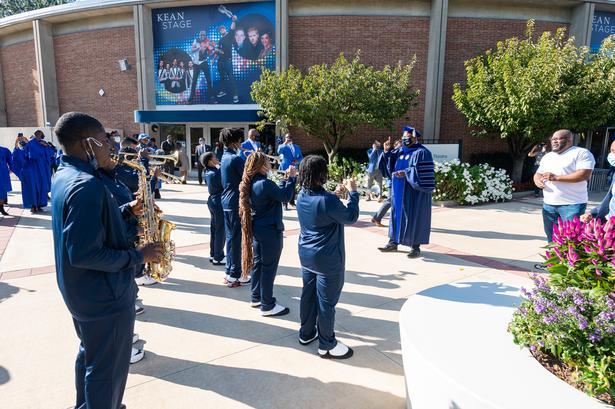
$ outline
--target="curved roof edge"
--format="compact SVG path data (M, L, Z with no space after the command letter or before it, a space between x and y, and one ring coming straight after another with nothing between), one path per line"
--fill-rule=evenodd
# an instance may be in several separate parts
M14 25L39 19L43 19L59 15L68 14L120 6L130 6L138 4L162 2L162 0L152 0L148 1L142 0L77 0L77 1L65 4L43 8L10 16L0 19L0 29Z

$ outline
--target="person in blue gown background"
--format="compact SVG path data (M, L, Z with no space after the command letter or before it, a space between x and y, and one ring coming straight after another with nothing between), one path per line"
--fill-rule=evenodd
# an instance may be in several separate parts
M5 147L0 147L0 213L5 216L10 214L5 210L4 206L8 201L8 192L12 192L12 187L10 177L10 172L15 170L14 169L11 151Z
M30 208L31 213L35 213L42 210L43 207L47 206L47 193L43 178L36 161L31 159L27 147L30 142L22 135L17 139L13 153L13 163L15 170L14 172L21 182L22 198L23 208Z
M225 264L224 255L225 234L224 215L221 198L223 190L221 178L220 164L215 153L210 151L203 154L198 159L205 170L204 175L209 194L207 203L210 214L210 255L209 260L211 264L218 265Z
M138 249L132 248L127 230L117 203L101 178L98 167L107 168L110 160L110 146L103 127L98 120L86 114L71 112L61 116L55 127L56 134L65 151L53 182L52 225L57 283L64 301L72 317L75 330L80 343L75 365L76 409L109 408L120 408L126 382L131 354L135 314L134 303L135 297L134 268L145 262L160 262L163 250L161 243L152 243Z
M434 164L431 152L424 146L419 143L420 133L410 126L405 126L403 134L401 147L391 150L391 143L390 138L385 142L383 155L380 168L384 175L391 179L391 192L392 196L391 207L391 215L389 227L389 241L386 246L378 248L383 252L396 251L399 244L412 247L407 258L416 258L420 256L420 245L429 243L431 224L432 193L435 188L435 175Z
M298 341L305 346L318 338L319 344L318 353L322 358L339 359L351 358L353 350L337 340L334 333L335 309L344 284L345 262L344 225L354 224L359 216L359 196L355 180L347 180L345 185L349 198L346 207L338 197L324 189L328 174L326 159L311 154L303 160L299 169L299 181L301 189L297 201L297 212L300 225L300 231L298 247L302 272L303 286L300 304L300 312L301 326Z
M292 166L298 168L300 164L303 159L302 151L298 145L293 143L292 135L290 133L286 133L284 138L284 142L278 146L277 153L282 156L282 160L279 166L279 170L285 170ZM294 194L288 202L293 206L295 205L295 196ZM284 208L288 211L288 203L284 203Z
M251 271L252 286L251 307L260 307L261 315L272 317L285 315L289 313L289 309L277 303L276 299L273 295L274 282L283 246L283 233L284 227L282 213L282 202L288 202L294 193L296 176L296 169L291 166L286 177L279 186L266 177L271 170L271 163L268 157L260 152L251 152L247 159L240 187L239 211L242 227L242 270L246 275Z

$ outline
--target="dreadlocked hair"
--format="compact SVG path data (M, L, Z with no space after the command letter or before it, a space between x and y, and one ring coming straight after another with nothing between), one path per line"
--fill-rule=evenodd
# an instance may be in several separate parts
M258 174L268 160L266 156L259 152L253 152L247 158L242 178L239 187L239 214L241 222L242 232L242 277L247 277L253 266L253 235L252 213L250 197L251 196L252 182L254 176Z
M328 176L328 168L326 160L322 157L317 155L308 155L301 161L299 169L298 180L300 186L307 190L314 190L322 187L326 183Z

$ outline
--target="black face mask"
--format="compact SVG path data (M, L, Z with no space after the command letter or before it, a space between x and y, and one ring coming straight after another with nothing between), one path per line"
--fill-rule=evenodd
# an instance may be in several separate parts
M19 141L19 145L21 146L25 146L26 144L27 143L23 141Z
M413 142L412 138L402 138L402 142L403 146L408 147L410 147L413 143Z

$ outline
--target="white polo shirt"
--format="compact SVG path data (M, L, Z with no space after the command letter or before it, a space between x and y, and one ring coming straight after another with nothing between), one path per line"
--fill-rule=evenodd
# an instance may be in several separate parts
M551 173L558 176L568 175L576 171L588 169L593 170L595 164L595 160L591 152L586 149L575 146L572 147L561 153L549 152L542 158L537 173ZM544 203L551 205L566 205L587 203L588 199L587 186L587 181L573 183L546 181L543 191Z

